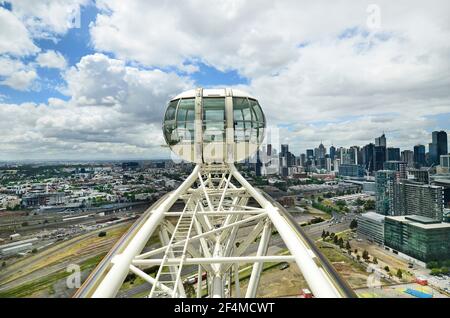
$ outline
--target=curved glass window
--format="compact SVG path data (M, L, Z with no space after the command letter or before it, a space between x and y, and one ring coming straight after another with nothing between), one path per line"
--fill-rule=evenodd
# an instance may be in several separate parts
M177 120L176 126L177 128L177 135L179 140L185 142L190 142L194 140L194 130L195 108L195 98L190 98L188 99L181 99L178 107L176 116Z
M163 128L165 140L170 145L175 145L181 142L192 142L194 138L195 100L194 98L188 98L186 99L179 99L171 101L168 106L165 116Z
M235 142L252 142L257 143L262 141L265 124L265 119L261 108L256 100L243 97L233 97L233 113L235 138Z
M205 97L203 100L203 142L210 142L225 141L225 98L209 98Z
M260 106L256 100L250 99L249 98L249 102L251 106L252 112L254 115L252 123L252 128L250 141L254 143L258 143L262 142L264 136L265 120L264 115Z
M170 102L168 107L166 111L165 117L165 121L172 120L176 119L175 118L176 111L177 105L179 101L178 99Z
M250 105L247 98L239 97L233 97L233 109L234 131L234 136L235 142L244 142L250 140L251 129L252 123L252 114L251 110Z

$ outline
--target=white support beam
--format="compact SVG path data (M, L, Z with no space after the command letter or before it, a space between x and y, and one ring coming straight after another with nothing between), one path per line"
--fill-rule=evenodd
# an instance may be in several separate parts
M276 262L291 262L295 261L294 256L290 255L276 255L272 256L252 256L230 257L221 257L199 258L186 258L184 262L185 265L212 264L216 263L221 264L246 263L253 263ZM137 260L133 260L132 264L136 266L148 266L157 265L161 263L163 259L141 259ZM180 259L176 258L170 258L166 260L165 264L169 265L174 264L179 264Z
M169 294L173 293L173 290L165 285L159 282L156 282L156 280L152 277L144 272L138 268L132 265L130 265L130 271L143 279L152 285L153 285L156 283L156 286L165 292L166 292Z
M258 286L262 269L263 269L263 263L259 262L255 262L253 266L245 297L246 298L255 298L256 296ZM268 245L271 234L271 229L270 222L266 222L260 238L260 243L258 247L257 253L257 257L261 257L267 253Z
M235 286L235 294L236 292L235 298L241 298L240 286L239 271L239 264L237 263L235 263L233 267L234 276Z
M263 209L258 209L256 210L250 210L252 211L244 210L224 211L213 211L197 212L196 214L197 216L201 215L214 216L224 216L236 214L241 215L248 215L257 214L265 212L265 210ZM180 216L183 212L167 212L166 211L165 216L172 217ZM187 211L186 215L191 215L194 213L188 212Z
M211 230L212 231L205 232L201 234L198 234L194 236L189 239L191 243L203 237L209 236L211 234L217 233L234 226L247 223L267 216L264 212L260 214L256 215L234 223L230 224L230 225ZM137 259L142 259L147 258L160 253L165 250L162 248L158 248L153 250L139 255L134 258ZM185 242L187 240L182 240L173 244L173 246L182 246Z

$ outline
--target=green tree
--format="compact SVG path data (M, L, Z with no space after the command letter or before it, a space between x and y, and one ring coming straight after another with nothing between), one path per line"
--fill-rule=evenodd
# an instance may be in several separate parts
M344 242L341 236L338 241L338 245L342 248L344 247Z
M333 242L334 244L338 244L338 237L336 236L333 237Z
M390 272L390 270L389 266L386 265L384 268L384 269L386 272Z
M184 284L184 285L186 296L191 298L195 297L196 293L194 286L189 284Z
M350 224L350 229L354 229L357 228L357 224L358 226L357 221L356 219L353 219Z
M364 208L366 211L370 210L374 210L375 208L375 201L373 200L367 200L364 204Z
M397 277L401 279L403 275L402 270L400 269L398 269L396 275Z
M375 264L379 264L378 263L377 257L374 257L373 259L373 263Z
M105 231L101 231L100 233L99 231L98 237L105 237L107 233Z
M370 258L369 255L368 251L366 250L364 250L362 254L362 256L364 260L368 260Z

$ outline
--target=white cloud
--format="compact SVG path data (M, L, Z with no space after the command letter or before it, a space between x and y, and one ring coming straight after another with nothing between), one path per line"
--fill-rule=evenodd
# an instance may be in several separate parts
M52 98L45 104L28 103L19 105L11 104L0 104L0 133L3 137L0 141L1 159L18 158L112 158L160 158L168 155L168 149L160 146L164 144L161 128L161 119L169 98L193 85L190 79L158 70L148 71L126 66L124 62L99 54L84 56L80 62L65 73L68 86L65 91L71 96L69 101Z
M67 65L66 59L64 57L60 52L52 51L54 50L49 50L45 52L38 54L36 60L40 67L54 68L61 69L65 69Z
M22 70L12 74L4 80L0 82L0 84L6 85L17 90L22 90L20 91L28 90L28 89L33 82L37 77L37 73L33 70L25 71L26 70Z
M137 120L152 122L161 121L161 117L165 109L165 104L171 97L184 90L191 88L195 84L186 77L179 76L174 73L169 73L158 70L141 70L135 67L126 66L123 61L109 58L99 53L83 57L79 63L64 75L67 82L67 93L78 106L109 106L128 114L136 116Z
M41 0L37 1L33 0L8 0L11 3L12 11L25 25L31 32L35 38L54 38L59 35L65 34L70 28L79 27L78 23L80 22L80 7L89 3L91 0Z
M28 90L38 76L32 66L23 64L20 60L2 56L4 57L0 56L0 85L5 85L15 89L23 91Z
M0 54L8 54L16 56L22 56L32 54L38 52L39 48L35 45L31 39L28 31L17 17L9 11L0 6Z

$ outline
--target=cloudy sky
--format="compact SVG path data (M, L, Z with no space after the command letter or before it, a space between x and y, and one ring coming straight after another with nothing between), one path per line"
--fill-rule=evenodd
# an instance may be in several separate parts
M323 141L326 146L365 145L385 130L389 145L411 150L413 144L430 142L431 131L443 129L450 133L450 6L449 0L435 1L301 1L231 0L227 1L97 0L0 0L0 160L33 159L99 159L166 158L169 154L161 133L161 121L167 100L181 91L196 87L239 87L258 97L267 117L269 126L279 127L281 142L287 142L296 154Z

